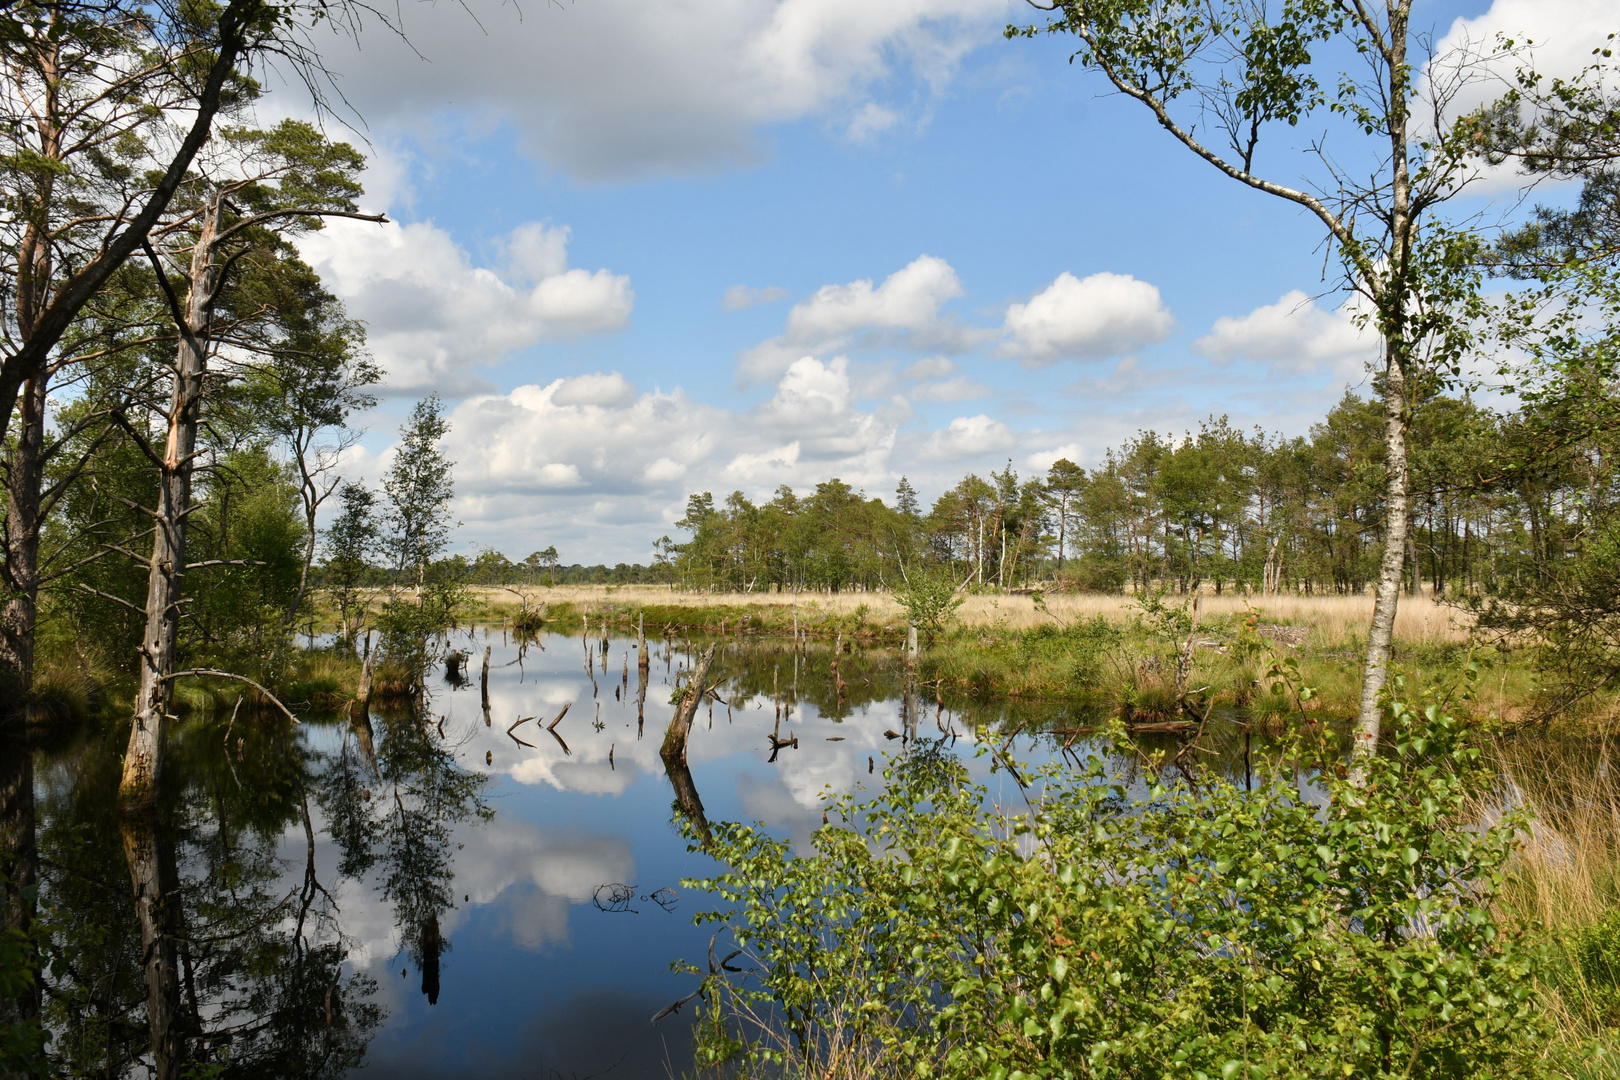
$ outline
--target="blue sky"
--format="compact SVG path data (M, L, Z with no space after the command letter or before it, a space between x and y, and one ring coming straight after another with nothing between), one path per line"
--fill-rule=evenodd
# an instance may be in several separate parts
M306 243L305 254L369 328L372 351L387 373L384 402L348 468L357 476L378 476L400 417L417 395L436 389L451 405L462 550L491 545L516 558L554 543L566 561L643 561L697 489L765 496L783 482L801 491L832 475L886 496L904 473L931 499L965 473L1004 465L1036 473L1061 454L1087 464L1142 427L1178 432L1213 414L1287 433L1302 432L1363 375L1371 351L1323 274L1320 225L1287 204L1228 182L1153 126L1147 112L1068 63L1066 40L1003 41L1001 27L1039 13L997 0L678 0L650 7L621 0L580 0L541 7L424 5L405 14L414 53L375 27L326 53L366 126L369 201L396 225L338 224ZM1535 36L1544 70L1574 70L1608 29L1602 4L1584 0L1420 4L1417 22L1448 44L1501 31ZM1308 167L1299 146L1321 129L1287 134L1267 164L1279 179L1296 182ZM1503 213L1517 187L1499 177L1461 207ZM1330 131L1348 161L1358 146Z

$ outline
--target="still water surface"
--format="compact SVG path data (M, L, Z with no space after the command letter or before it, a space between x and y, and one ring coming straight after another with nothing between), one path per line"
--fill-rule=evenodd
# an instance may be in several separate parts
M691 921L711 900L680 883L717 869L680 834L659 749L677 679L694 657L683 643L654 642L641 720L635 642L546 635L520 646L497 631L465 633L452 644L469 654L464 682L434 671L423 712L374 710L371 733L334 717L287 729L278 721L224 717L175 729L165 827L157 842L173 856L186 1001L203 1020L200 1054L262 1064L260 1075L338 1075L363 1053L363 1073L389 1077L667 1077L690 1069L687 1013L652 1023L653 1014L695 988L694 976L670 971L672 961L703 958L711 933ZM698 713L688 751L691 775L709 820L759 821L802 847L821 819L824 795L880 783L885 756L905 752L897 654L846 654L835 678L828 651L722 644L719 699ZM140 1075L145 1032L139 950L112 802L121 737L117 733L44 756L39 774L43 898L55 907L65 936L92 942L58 983L82 998L58 1041L82 1070ZM995 797L1017 798L1012 779L973 753L975 728L985 725L1021 759L1041 761L1064 740L1039 731L1087 722L1059 705L1000 705L964 715L929 698L920 713L918 738L945 741ZM1227 733L1201 762L1242 778L1245 742ZM491 647L487 717L478 680L485 645ZM798 740L773 754L773 738Z

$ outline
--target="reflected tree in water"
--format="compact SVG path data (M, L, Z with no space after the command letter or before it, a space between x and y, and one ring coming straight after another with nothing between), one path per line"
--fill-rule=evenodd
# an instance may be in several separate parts
M451 946L441 933L440 916L453 905L453 826L474 818L487 821L493 812L480 798L487 777L461 768L420 701L414 709L385 719L375 753L375 773L364 762L364 736L355 738L356 751L346 747L322 777L317 797L340 853L340 873L357 879L375 875L380 892L392 903L400 945L421 974L423 994L435 1005L439 994L440 958Z
M157 805L150 814L119 815L116 804L119 768L115 742L87 743L51 763L42 803L42 894L53 935L45 1001L54 1059L60 1071L74 1076L177 1075L201 1066L230 1077L337 1077L362 1063L367 1043L382 1017L371 978L344 970L348 949L331 895L315 873L315 835L305 790L320 762L292 731L239 729L243 743L224 752L218 726L200 725L175 735L174 756L188 759L164 781ZM303 841L295 862L283 857L282 843L289 833Z
M36 968L38 957L33 941L38 865L36 835L33 755L22 728L0 715L0 962L0 1024L0 1075L11 1071L26 1072L37 1064L42 1042L40 1023L41 998L38 980L16 969Z

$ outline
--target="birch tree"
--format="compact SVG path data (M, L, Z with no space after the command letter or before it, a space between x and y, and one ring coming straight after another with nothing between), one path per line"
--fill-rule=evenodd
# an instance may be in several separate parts
M1409 525L1407 437L1414 398L1426 379L1457 366L1468 343L1467 319L1477 312L1476 242L1470 235L1450 230L1434 212L1467 181L1464 161L1449 150L1450 102L1481 58L1470 52L1432 59L1420 76L1409 0L1283 0L1053 0L1048 23L1007 29L1009 38L1054 32L1077 38L1074 62L1103 76L1117 92L1141 104L1167 135L1231 180L1301 209L1315 219L1342 271L1341 285L1362 300L1363 322L1377 333L1381 348L1375 378L1383 402L1386 477L1382 552L1354 735L1354 770L1359 777L1377 746ZM1294 179L1314 171L1315 182ZM1307 139L1304 130L1325 132Z

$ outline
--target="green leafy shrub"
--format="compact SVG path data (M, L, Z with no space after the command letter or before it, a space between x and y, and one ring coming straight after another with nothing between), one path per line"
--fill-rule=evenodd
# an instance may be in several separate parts
M1120 627L1101 614L1089 619L1080 619L1069 625L1043 624L1024 631L1017 638L1021 663L1028 665L1038 662L1054 662L1062 666L1071 684L1076 687L1088 689L1098 687L1106 673L1106 662L1110 653L1122 644L1124 635Z
M1580 977L1582 993L1591 1009L1607 1025L1620 1025L1620 910L1611 910L1599 921L1582 926L1572 933L1568 947Z
M963 600L957 593L956 587L948 577L919 570L894 595L895 601L905 610L908 620L916 625L926 636L930 644L933 639L955 615Z
M1482 829L1468 807L1491 782L1467 730L1436 706L1419 713L1397 702L1389 712L1394 751L1373 763L1365 790L1348 785L1331 742L1295 746L1288 759L1261 766L1251 793L1209 776L1191 785L1148 782L1135 797L1098 756L1087 769L1014 767L1028 797L1018 813L995 807L953 756L923 745L885 770L887 789L866 801L837 800L805 857L757 827L716 826L712 851L728 870L701 885L730 905L704 917L727 926L758 972L756 982L710 967L705 986L735 1020L724 1040L700 1038L700 1060L733 1072L964 1078L1515 1077L1551 1074L1536 987L1544 952L1497 924L1491 909L1518 821L1513 815Z

